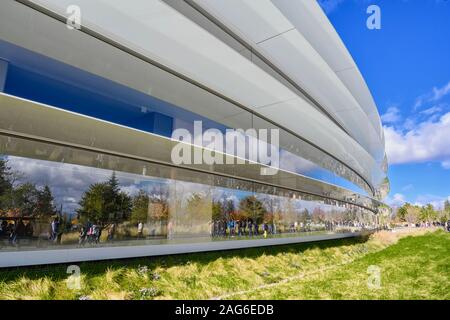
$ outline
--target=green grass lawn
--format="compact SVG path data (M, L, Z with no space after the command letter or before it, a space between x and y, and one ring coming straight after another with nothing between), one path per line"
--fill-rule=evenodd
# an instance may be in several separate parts
M368 254L351 263L324 271L311 274L304 279L293 281L266 289L264 288L243 294L230 296L230 298L241 299L446 299L450 299L450 234L441 231L420 236L401 239L398 243L377 252ZM380 269L381 282L378 288L367 286L369 274L368 270L369 266L376 266Z
M415 231L412 237L405 234L382 233L368 238L347 239L285 246L151 258L79 264L81 271L81 290L69 289L67 285L67 265L0 270L0 299L210 299L214 298L289 299L450 299L450 234L441 231L427 233ZM381 271L381 288L369 289L367 285L367 267L377 265Z

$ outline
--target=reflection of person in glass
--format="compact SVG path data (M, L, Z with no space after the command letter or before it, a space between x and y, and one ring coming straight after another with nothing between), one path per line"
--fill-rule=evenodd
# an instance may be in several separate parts
M139 220L137 228L138 236L139 239L143 237L143 223L140 221Z
M9 242L11 245L15 245L16 244L17 236L17 225L15 221L14 223L10 223L8 227L9 229Z
M52 220L51 225L51 235L50 240L51 240L56 243L57 243L58 239L59 229L59 219L60 218L56 217Z
M90 229L88 233L89 241L92 244L97 244L100 242L101 232L100 226L96 224L93 224Z
M116 228L116 225L113 223L112 223L108 230L108 236L107 238L108 242L112 242L112 240L113 240Z
M87 231L86 227L82 226L80 230L79 237L79 246L84 246L86 239L87 235Z

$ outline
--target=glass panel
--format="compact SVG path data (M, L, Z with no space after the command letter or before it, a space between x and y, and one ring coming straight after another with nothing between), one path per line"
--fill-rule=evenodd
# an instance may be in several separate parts
M32 159L18 156L4 155L0 157L0 174L2 185L0 192L0 245L4 251L66 248L141 245L232 240L261 239L278 237L355 232L376 227L375 215L371 211L346 203L256 183L179 168L175 168L96 153L32 142L37 152L42 155L42 159ZM5 144L13 145L15 149L27 148L26 140L4 138L0 154L5 150ZM67 163L75 152L85 165Z
M50 58L0 40L0 58L8 60L8 72L5 85L5 93L114 123L167 137L171 136L173 131L181 128L186 129L193 135L193 121L202 121L203 129L215 128L224 133L227 128L250 129L279 129L278 127L252 113L178 78L175 84L165 82L164 76L169 76L161 70L157 72L147 64L141 65L134 72L146 77L144 82L154 89L143 91L94 74ZM371 193L370 187L353 171L340 162L304 141L280 128L280 168L292 172L341 186L363 194ZM176 95L162 99L154 92L160 92L153 87L164 84L166 89L176 85ZM375 185L381 184L386 175L380 170L373 169L365 173ZM132 62L129 57L120 63L112 62L107 65L128 65ZM370 165L365 165L354 168L361 172ZM175 97L178 103L172 101ZM189 106L185 105L189 99Z
M200 241L209 241L211 234L212 206L212 183L213 185L212 176L205 174L194 173L186 171L177 170L176 177L177 179L170 189L170 217L168 227L168 235L169 239L184 238L194 238ZM200 180L203 183L194 183L180 180Z

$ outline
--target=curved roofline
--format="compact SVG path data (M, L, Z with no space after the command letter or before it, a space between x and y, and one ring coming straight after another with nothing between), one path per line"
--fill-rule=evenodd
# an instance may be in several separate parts
M292 84L319 108L332 117L334 123L338 122L341 129L365 148L381 165L383 154L380 150L384 147L379 115L366 84L357 67L340 38L318 5L315 1L265 0L256 6L249 1L242 1L229 6L227 0L218 0L211 2L204 0L184 0L188 4L214 22L226 32L231 35L252 52L252 54L263 60L272 70ZM360 124L366 122L371 123L370 130ZM167 0L162 0L174 7L180 7ZM336 62L343 63L340 69ZM255 31L259 26L263 31ZM334 57L335 51L339 57ZM301 20L296 16L301 15Z

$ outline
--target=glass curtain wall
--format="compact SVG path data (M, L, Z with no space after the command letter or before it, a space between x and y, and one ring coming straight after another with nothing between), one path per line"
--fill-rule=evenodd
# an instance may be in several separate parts
M369 210L350 204L247 181L108 155L15 138L0 136L0 244L2 251L136 245L257 239L352 232L376 228L375 215ZM36 158L19 157L20 150L35 149ZM6 150L15 150L16 156L7 155Z

